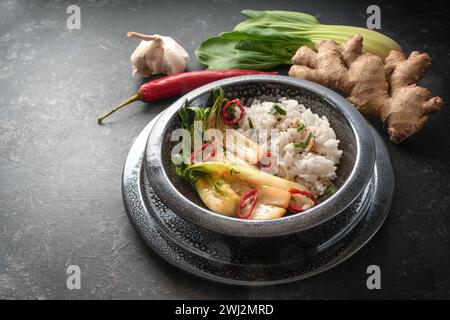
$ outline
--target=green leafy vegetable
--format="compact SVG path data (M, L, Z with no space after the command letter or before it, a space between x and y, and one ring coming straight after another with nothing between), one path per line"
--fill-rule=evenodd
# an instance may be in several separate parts
M297 127L297 132L298 132L302 131L305 127L306 126L302 123L300 123Z
M208 128L220 128L223 124L220 113L223 105L227 100L224 96L224 90L220 87L215 87L212 92L212 96L214 103L212 107L191 106L187 100L183 104L178 113L179 117L180 117L181 127L189 131L191 136L191 141L194 141L195 134L196 135L201 138L203 134ZM184 177L193 183L195 183L201 175L201 172L186 172L189 155L184 155L181 150L180 153L173 156L173 168L176 174ZM202 123L200 128L194 125L195 121L201 121ZM200 131L193 131L197 128ZM192 143L191 150L192 152L193 145Z
M185 156L184 156L182 152L181 152L178 154L173 156L173 160L172 164L174 172L179 176L184 177L184 171L187 167L187 160Z
M235 49L240 50L258 52L274 55L288 59L290 61L291 58L295 53L298 48L300 43L307 45L313 46L313 43L308 39L304 37L292 36L288 34L270 29L258 29L249 29L245 30L245 34L250 38L244 40L240 40L235 46Z
M196 135L201 137L203 133L206 129L207 120L212 109L199 106L190 106L189 102L186 100L183 105L180 109L178 113L179 117L180 117L181 127L189 131L191 136L191 142ZM187 166L187 158L191 155L184 155L181 150L180 153L173 156L173 169L178 176L184 176L184 172ZM200 128L194 126L195 121L201 121L202 123ZM192 151L193 143L191 149Z
M189 106L187 99L184 104L180 109L179 111L179 115L182 127L183 128L189 130L191 123L191 121L189 117L188 109L187 109Z
M213 100L214 102L212 107L207 117L206 124L206 128L213 128L222 129L224 128L224 124L221 117L221 111L223 104L227 102L227 100L224 96L224 92L222 88L218 87L217 87L213 89Z
M281 57L277 55L264 52L260 52L245 50L240 50L235 48L241 40L248 40L251 36L244 32L225 32L216 37L212 37L204 41L196 51L197 58L202 64L207 65L209 69L226 69L230 68L249 69L268 69L283 64L290 64L290 57Z
M204 131L206 127L206 121L211 111L211 108L206 108L199 106L192 107L187 100L185 102L178 112L180 119L182 127L183 128L190 131L192 138L194 135L194 121L202 121L202 125L201 130Z
M245 10L241 13L249 19L238 24L232 32L225 32L203 41L196 51L196 55L199 61L210 69L225 69L232 68L255 69L266 69L285 64L289 64L292 57L300 46L305 45L312 47L319 41L331 39L342 44L352 36L359 34L364 38L364 52L369 52L378 55L383 58L387 56L390 50L399 50L400 46L392 39L376 31L364 28L349 26L321 24L315 17L301 12L285 11L263 11Z

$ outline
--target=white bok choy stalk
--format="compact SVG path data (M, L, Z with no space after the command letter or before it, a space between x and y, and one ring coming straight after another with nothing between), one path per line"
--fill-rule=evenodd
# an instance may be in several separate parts
M238 194L231 189L230 185L223 180L218 178L214 178L209 176L205 176L199 178L195 183L195 187L201 199L206 206L211 210L217 213L228 216L235 216L239 208L240 202L240 198Z
M304 191L311 192L304 185L288 180L284 179L248 166L238 165L219 162L203 162L188 166L184 171L184 176L190 181L195 184L199 178L205 175L210 175L215 174L221 176L226 181L234 177L238 178L253 187L262 186L267 186L288 191L292 189L298 189Z
M232 188L237 186L234 182L233 187L222 179L213 176L203 176L199 178L195 184L196 189L203 203L212 211L220 214L232 217L238 217L238 213L241 199L237 192ZM256 188L258 193L258 199L252 214L247 218L257 220L279 218L285 214L290 201L290 192L272 187L262 186ZM238 188L241 190L248 190L248 186L243 185Z
M286 213L286 208L290 205L291 197L289 190L293 189L297 189L309 192L305 186L264 172L247 165L242 165L218 162L203 162L188 166L184 171L184 175L195 187L203 203L211 210L220 214L237 217L242 194L247 191L253 188L257 190L258 198L254 210L248 219L273 219L281 217ZM305 196L300 202L304 205L312 206L314 204L311 199Z

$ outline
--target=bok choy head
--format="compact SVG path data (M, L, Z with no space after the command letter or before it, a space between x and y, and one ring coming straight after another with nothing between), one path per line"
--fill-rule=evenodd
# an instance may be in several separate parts
M211 69L243 68L248 69L268 69L279 65L288 64L298 48L304 45L312 47L318 42L324 40L333 40L339 43L343 43L353 36L360 35L364 38L363 51L385 58L391 50L401 50L400 46L392 39L376 31L365 28L341 25L330 25L322 24L313 16L304 13L291 11L263 11L245 10L241 13L249 19L238 24L232 32L225 32L202 42L195 52L199 62Z

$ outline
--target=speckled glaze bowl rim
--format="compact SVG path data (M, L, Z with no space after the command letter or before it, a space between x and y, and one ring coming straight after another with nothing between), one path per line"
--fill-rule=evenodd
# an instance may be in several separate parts
M146 150L146 167L151 185L164 204L177 214L185 219L206 229L230 235L248 237L258 237L279 236L302 231L316 226L334 217L348 207L360 194L372 176L375 162L375 148L373 136L366 121L356 109L344 98L335 92L318 84L308 81L285 76L265 75L253 75L230 78L214 82L194 90L177 100L162 113L149 135ZM173 121L185 100L191 101L219 86L237 85L251 82L267 82L298 87L311 92L326 101L340 112L347 120L355 136L356 148L355 162L352 171L344 183L335 194L316 206L301 214L287 216L272 220L246 220L220 215L196 204L186 197L172 184L164 168L162 156L163 140L168 124Z

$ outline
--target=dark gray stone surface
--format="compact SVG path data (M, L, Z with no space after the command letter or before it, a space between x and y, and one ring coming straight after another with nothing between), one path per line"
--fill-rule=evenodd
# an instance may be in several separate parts
M38 299L139 298L159 299L170 298L265 298L450 298L450 242L449 238L450 216L450 110L447 106L438 114L432 117L423 130L398 147L386 142L392 157L396 178L396 191L391 212L384 226L371 242L352 258L330 271L303 281L287 285L259 288L231 287L197 279L167 264L147 248L129 223L123 207L120 186L122 166L133 140L149 121L173 100L150 104L136 104L115 115L102 126L95 124L97 116L135 91L142 80L132 78L128 59L137 42L124 36L127 31L165 34L175 38L191 53L190 69L201 69L193 55L195 47L207 37L230 29L243 18L238 14L241 9L284 9L304 11L315 15L324 23L365 26L365 11L370 2L314 1L87 1L81 3L81 30L67 30L66 25L66 9L70 1L14 1L0 0L0 298ZM383 32L397 39L406 52L416 49L429 52L434 62L422 83L446 101L450 99L447 89L449 80L448 11L443 2L414 4L380 2ZM371 291L366 288L366 267L372 264L380 265L382 273L382 290ZM73 264L81 267L81 290L67 290L65 267Z

